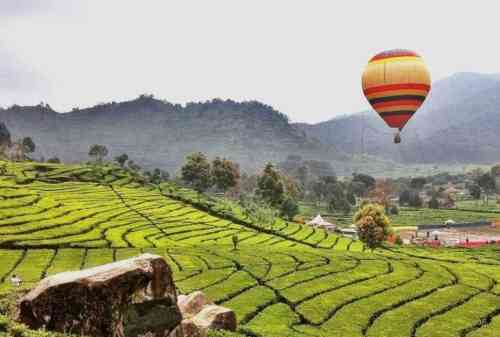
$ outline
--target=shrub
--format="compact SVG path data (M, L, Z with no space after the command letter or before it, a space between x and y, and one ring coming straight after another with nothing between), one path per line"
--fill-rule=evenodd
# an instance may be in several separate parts
M366 245L366 246L372 250L381 245L388 237L391 232L389 220L384 211L384 209L381 205L373 204L368 204L360 209L354 216L353 221L357 228L359 237Z

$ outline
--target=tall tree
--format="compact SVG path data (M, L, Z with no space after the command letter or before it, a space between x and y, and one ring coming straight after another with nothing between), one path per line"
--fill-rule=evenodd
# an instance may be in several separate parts
M240 178L240 174L239 165L227 159L223 158L216 157L212 162L212 174L213 182L217 188L221 191L225 192L229 189L236 186Z
M116 157L115 156L115 161L123 168L125 164L129 158L127 154L125 153L124 153L120 155Z
M367 204L359 210L354 216L353 220L357 228L358 234L361 241L365 243L367 247L371 249L372 251L383 243L391 233L390 222L385 213L383 206L374 204Z
M472 198L476 200L480 199L481 197L481 188L477 183L473 183L468 186L469 193Z
M281 205L280 211L282 216L291 221L299 212L299 208L297 202L293 199L290 197L285 197Z
M415 177L417 178L412 178L410 182L410 187L414 189L419 191L423 189L424 185L427 183L427 179L423 177Z
M0 148L7 147L9 147L11 144L11 135L8 129L4 123L2 122L0 122Z
M104 157L107 156L108 152L108 149L103 145L95 144L90 147L88 155L91 157L95 159L95 161L101 163Z
M284 187L278 172L271 163L268 163L262 173L259 177L257 183L258 187L256 192L258 196L259 196L272 207L278 207L283 200L284 194Z
M206 191L211 185L211 168L206 156L203 153L199 152L190 155L186 157L186 162L182 168L181 167L182 180L193 188L200 193Z
M364 185L362 186L359 185L355 188L360 192L359 197L365 196L367 192L368 192L373 188L374 188L376 184L376 179L371 176L366 174L362 174L354 173L353 176L352 182L355 183L361 183Z
M490 194L495 193L496 189L496 181L494 177L489 173L484 173L484 174L478 177L476 181L478 185L482 188L486 197L486 204L488 204L489 196Z
M35 151L36 147L35 143L34 142L31 137L24 137L21 142L24 153L32 153Z

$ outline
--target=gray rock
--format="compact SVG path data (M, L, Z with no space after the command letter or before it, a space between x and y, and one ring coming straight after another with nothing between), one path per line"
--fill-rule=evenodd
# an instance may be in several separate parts
M80 271L60 273L44 279L33 289L21 299L18 320L33 329L45 328L48 330L97 337L134 337L139 335L166 336L181 322L181 314L177 306L177 297L171 269L161 256L144 254L138 257Z

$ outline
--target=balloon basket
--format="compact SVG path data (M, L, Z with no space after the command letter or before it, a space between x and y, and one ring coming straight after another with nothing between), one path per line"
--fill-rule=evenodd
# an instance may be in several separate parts
M397 144L401 143L401 137L399 132L395 135L394 139L394 143Z

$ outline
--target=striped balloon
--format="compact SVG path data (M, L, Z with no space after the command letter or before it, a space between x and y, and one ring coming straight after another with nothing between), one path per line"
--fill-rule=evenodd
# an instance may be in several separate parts
M382 117L389 127L401 130L423 103L431 88L431 84L430 75L423 60L417 53L407 50L390 50L375 55L368 63L362 76L362 86L364 94L375 111Z

